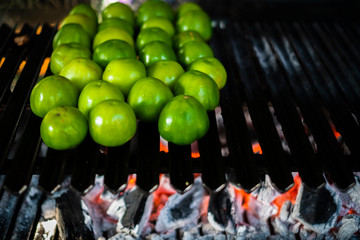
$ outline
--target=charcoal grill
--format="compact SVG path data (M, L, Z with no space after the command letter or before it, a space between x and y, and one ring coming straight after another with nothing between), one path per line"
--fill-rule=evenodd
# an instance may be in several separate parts
M259 5L245 1L234 8L222 5L218 13L214 13L214 3L206 5L213 18L214 34L210 42L216 56L224 65L228 73L228 84L222 89L220 106L223 126L217 122L215 111L209 112L210 128L205 137L198 141L199 157L191 157L191 145L179 146L169 143L168 152L159 151L160 138L156 124L139 122L136 136L129 142L121 147L105 148L95 144L89 136L76 150L60 151L49 149L42 143L39 133L40 119L30 112L28 99L32 88L38 79L51 74L47 66L52 49L51 44L57 25L43 24L36 26L25 24L20 28L2 23L0 30L0 178L0 239L22 239L33 238L36 224L39 219L39 209L47 194L53 194L66 176L71 176L71 186L79 192L84 193L93 185L96 174L103 175L106 186L114 192L124 189L130 173L137 173L137 185L145 191L152 191L159 183L159 173L168 173L172 184L180 193L192 186L194 173L201 173L203 182L209 190L216 191L229 182L249 192L253 191L267 173L279 191L286 192L293 184L292 172L299 172L303 182L311 188L316 189L323 185L326 179L344 191L355 183L353 172L360 171L360 132L358 120L360 115L360 26L349 10L354 6L349 3L344 6L333 0L330 8L320 10L323 3L314 4L313 13L304 17L301 11L312 8L303 4L276 3ZM40 190L30 206L26 200L30 193L28 186L33 175L39 175L38 184ZM263 154L255 154L252 148L254 140L259 142ZM247 124L245 117L247 110L251 117L253 128ZM226 144L218 135L224 127ZM228 148L229 155L221 153L224 147ZM283 138L291 151L285 151ZM275 7L279 9L272 14L268 13ZM29 209L25 217L21 209ZM336 15L331 15L337 6ZM233 9L239 9L240 15ZM277 130L280 125L282 133Z

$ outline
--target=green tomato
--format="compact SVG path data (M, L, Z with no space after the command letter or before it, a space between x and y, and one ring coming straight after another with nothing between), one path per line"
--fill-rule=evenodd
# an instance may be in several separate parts
M128 22L122 19L118 18L107 18L109 19L105 19L99 24L98 28L98 32L99 32L107 28L114 27L122 29L129 33L132 37L134 34L134 29L132 25Z
M154 63L161 60L172 60L176 61L177 60L176 55L172 48L167 44L159 41L154 41L147 44L140 50L139 54L139 58L145 65L147 67L151 66Z
M81 91L86 84L92 81L101 79L102 78L102 74L103 72L100 66L90 59L86 58L75 58L71 60L63 67L63 68L59 74L61 76L63 76L70 80L77 88L80 93Z
M188 95L192 96L198 100L204 107L208 111L215 109L219 105L220 95L219 90L215 82L209 76L204 73L194 70L190 70L181 75L178 79L175 85L174 90L174 95Z
M133 26L134 24L134 13L132 9L127 5L123 3L117 2L115 2L110 4L105 8L104 8L101 14L102 14L102 19L118 18L122 19L126 21Z
M164 83L160 80L155 78L148 77L139 80L133 85L130 91L128 96L127 101L134 111L137 119L149 122L153 122L157 121L160 113L165 104L173 97L173 95L169 87Z
M201 10L189 10L191 11L187 11L181 15L178 19L176 23L176 26L177 32L182 32L190 30L197 31L202 37L205 41L207 41L211 38L212 34L212 29L211 20L207 13Z
M172 43L172 41L170 37L165 31L160 28L155 27L153 28L148 28L141 31L140 32L137 37L136 42L136 46L138 50L140 50L147 44L154 41L159 41L163 42L167 44L171 47Z
M91 40L89 36L79 24L71 23L69 23L60 28L55 35L53 39L53 49L55 49L62 44L69 43L78 43L82 45L87 48L90 48L91 44Z
M178 52L178 56L180 63L186 66L190 65L191 63L197 59L204 57L214 57L213 51L212 50L209 45L204 42L196 41L186 43L183 47L180 48Z
M31 92L30 99L30 107L33 113L38 116L42 118L53 108L59 106L77 106L78 92L76 88L71 81L64 77L56 75L51 75L39 81L34 87Z
M225 69L221 62L217 59L212 57L204 57L196 60L191 63L188 69L191 70L196 70L204 73L211 77L215 82L217 85L219 89L221 89L225 86L227 79L227 74Z
M148 20L141 25L141 31L148 28L153 28L155 27L160 28L166 32L171 37L173 37L175 33L175 28L171 21L168 20L168 19L161 17L155 17Z
M102 79L107 81L119 87L123 94L127 96L131 88L136 81L142 78L146 77L146 71L145 67L143 63L136 59L115 59L110 62L105 69L103 73L103 77Z
M122 40L114 39L103 42L94 49L93 56L93 61L100 65L104 70L106 66L107 66L109 62L115 59L119 59L126 58L136 59L137 57L135 50L130 44Z
M131 35L126 31L122 29L115 27L110 27L101 31L96 34L93 40L93 49L95 49L100 44L109 40L116 39L122 40L128 43L133 47L134 47L134 41Z
M140 26L145 22L152 18L157 17L162 17L168 19L172 23L175 19L175 13L171 6L167 3L162 1L150 0L145 2L139 7L137 14L137 22L138 26Z
M60 24L60 29L64 26L68 24L79 24L89 36L92 39L94 36L97 30L97 22L94 21L94 20L87 16L83 14L78 13L78 14L67 15L62 21Z
M40 134L43 141L48 147L58 150L64 150L73 148L80 144L85 138L87 134L88 128L87 120L83 114L76 108L71 106L60 106L52 109L46 114L41 123L40 128Z
M135 115L131 107L126 103L118 100L110 99L111 100L106 100L99 103L90 111L89 118L89 131L92 138L95 142L104 146L113 147L122 145L129 141L135 134L137 124Z
M147 73L149 77L157 78L158 79L162 81L170 87L172 90L175 84L175 83L179 76L180 76L184 73L184 69L182 67L178 62L171 60L160 60L162 61L158 61L153 64L147 69Z
M69 15L78 14L83 14L90 18L95 22L97 23L98 21L97 15L95 10L88 4L79 4L74 7L73 7L69 13Z
M50 60L50 69L53 74L59 74L63 67L71 60L78 57L89 58L91 58L91 51L87 48L80 44L76 43L67 43L59 46L52 52Z
M198 10L202 10L202 8L197 4L193 2L187 2L182 4L178 7L177 12L177 16L178 18L182 16L184 14L189 11Z
M201 138L207 133L209 126L209 120L206 111L199 101L198 101L193 97L184 95L180 95L171 99L164 107L160 114L158 122L158 129L161 137L168 141L178 145L188 145Z
M90 110L99 103L105 100L111 99L115 99L120 101L124 101L124 96L119 88L112 84L103 80L96 80L87 84L83 89L80 94L78 101L78 109L88 118Z
M204 42L204 40L198 32L189 30L190 31L185 31L177 34L177 35L174 36L173 41L173 45L175 49L179 49L189 42L196 41Z

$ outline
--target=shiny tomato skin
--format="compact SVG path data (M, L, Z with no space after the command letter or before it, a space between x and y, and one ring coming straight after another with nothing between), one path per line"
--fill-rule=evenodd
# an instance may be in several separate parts
M143 63L136 59L113 59L107 66L104 71L102 79L107 81L119 87L123 94L127 96L131 88L136 81L142 78L146 77L146 69Z
M170 37L173 37L175 33L175 28L171 21L168 20L168 19L161 17L155 17L148 20L142 24L140 30L143 30L149 28L157 27L162 29L166 32L167 32Z
M94 61L98 64L104 69L105 69L109 62L110 62L115 59L127 58L136 59L137 57L135 50L130 44L122 40L117 39L113 39L104 42L99 45L94 49L93 56L93 61Z
M188 95L192 96L198 100L204 107L207 111L214 110L218 106L220 98L220 93L218 88L216 84L213 79L204 73L195 70L191 70L186 72L180 76L175 84L174 91L174 95Z
M56 75L51 75L39 81L34 87L31 92L30 97L30 107L33 113L38 116L42 118L53 108L59 106L76 106L79 92L75 86L71 81L64 77Z
M227 73L224 67L221 62L217 59L213 57L204 57L196 60L191 63L188 69L189 70L196 70L204 73L211 77L215 82L218 86L219 89L221 89L225 86L227 79Z
M63 67L71 60L78 57L89 58L91 58L92 55L90 50L82 45L77 43L67 43L59 46L55 49L53 51L50 58L50 69L53 74L59 74Z
M190 30L195 31L197 31L202 37L205 41L207 41L211 38L212 34L212 29L211 20L207 13L205 11L199 10L189 10L191 11L187 11L181 15L178 19L176 23L176 26L177 32L182 32Z
M63 27L58 30L53 39L53 49L55 49L62 44L67 43L78 43L89 49L90 49L91 43L91 39L89 36L79 24L70 23L63 26Z
M213 57L214 55L213 51L207 43L199 41L192 41L185 44L178 50L178 54L179 62L185 66L187 66L197 59L204 57Z
M91 59L85 58L75 58L71 60L63 67L63 68L59 74L61 76L63 76L70 80L77 88L79 92L80 93L85 85L90 82L92 81L101 79L103 71L101 67L93 61Z
M143 62L146 67L149 67L154 63L161 60L172 60L176 61L177 59L176 55L172 48L167 44L159 41L154 41L147 44L140 50L139 55L139 59Z
M101 31L96 34L93 40L93 49L94 49L99 45L104 42L109 40L116 39L122 40L128 43L133 47L134 47L134 41L131 35L125 30L120 28L114 27L108 27Z
M150 19L156 17L162 17L167 19L172 22L175 20L175 13L171 6L167 3L163 1L150 0L145 2L139 7L137 14L137 22L138 26L140 26L145 22Z
M161 136L166 140L175 144L180 145L188 145L201 138L207 133L209 126L209 119L206 111L199 101L198 101L193 97L184 95L180 95L171 99L164 107L160 114L158 122L158 129Z
M178 77L182 75L184 73L184 69L182 67L177 61L171 60L160 60L151 65L147 70L147 73L149 77L153 77L158 79L162 81L167 84L170 88L172 91Z
M119 2L115 2L110 4L105 8L104 8L102 12L101 11L102 19L118 18L127 21L132 27L134 24L135 19L133 10L127 5L123 3Z
M67 15L62 21L59 27L61 28L67 24L79 24L89 36L92 39L94 36L97 30L97 25L98 23L91 18L83 14L77 13L75 14Z
M78 109L88 118L90 110L99 103L105 100L111 99L115 99L120 101L124 101L124 96L119 88L112 84L103 80L97 80L89 83L84 87L80 94L78 101Z
M156 27L151 27L153 28L148 28L141 30L137 37L136 42L136 47L139 51L140 50L147 44L153 41L159 41L163 42L167 44L171 47L172 45L172 41L169 35L163 29Z
M96 12L89 4L82 3L84 4L79 4L75 6L70 10L69 15L78 14L83 14L87 16L93 20L95 22L99 21L98 20Z
M85 138L87 134L88 128L87 120L83 114L76 108L71 106L60 106L52 109L46 114L42 121L40 128L40 134L44 143L49 147L58 150L64 150L73 148L80 144Z
M113 147L120 146L124 144L128 141L135 135L137 124L136 118L135 114L132 109L127 103L117 100L110 99L103 101L98 104L90 111L89 118L89 131L92 138L95 142L104 146Z
M186 43L194 41L199 41L204 42L204 40L198 32L189 30L187 31L181 32L175 35L173 39L173 44L174 48L178 50L179 49L185 45Z
M132 36L134 36L134 29L132 25L128 22L122 19L118 18L109 18L107 19L103 19L101 23L99 23L97 31L99 32L107 28L114 27L122 29L129 33Z
M129 93L127 100L128 104L131 106L139 120L150 122L154 122L157 121L160 113L165 104L174 96L170 89L165 83L160 80L155 78L147 77L139 80L133 85Z

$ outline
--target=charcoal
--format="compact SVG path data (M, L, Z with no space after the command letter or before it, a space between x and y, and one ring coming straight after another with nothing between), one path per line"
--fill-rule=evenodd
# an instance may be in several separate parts
M133 240L137 239L132 236L132 235L124 233L119 233L115 235L108 239L111 240Z
M0 240L5 239L8 232L12 217L13 217L19 197L18 195L13 194L6 190L4 190L1 196L0 203Z
M337 236L338 239L346 240L351 239L357 239L359 238L360 224L360 216L358 215L353 214L349 214L345 216L344 216L338 225L339 225Z
M294 223L294 219L292 218L291 214L293 210L293 206L292 202L288 200L282 205L279 216L280 220L284 222Z
M55 218L56 216L55 210L56 208L56 202L54 198L50 196L48 196L42 204L41 207L41 215L37 225L34 237L34 240L43 240L41 239L53 240L55 237L55 235L57 227L57 222Z
M225 231L229 233L235 233L235 221L234 219L236 215L234 202L235 200L235 196L234 189L228 186L219 191L211 193L209 202L208 211L208 220L215 229L219 231Z
M335 226L338 214L339 214L341 206L340 199L334 190L327 184L321 188L316 190L311 190L303 184L301 184L296 201L293 212L293 217L303 224L305 228L309 229L315 232L320 234L324 234L328 232L331 228Z
M87 208L85 204L81 199L80 193L76 191L70 188L62 194L56 198L56 219L58 223L59 231L61 239L95 239L92 228L91 217L89 216Z
M195 178L194 184L192 188L186 192L182 194L178 193L171 195L165 205L160 212L155 228L157 232L165 232L179 228L188 229L197 224L197 221L200 216L200 209L203 199L205 192L203 188L201 178Z
M250 226L242 225L237 228L237 232L235 237L233 238L236 240L252 240L263 239L267 239L267 234L264 233L260 231L257 231L254 227Z
M138 186L134 186L131 190L127 191L111 204L107 212L111 216L118 218L117 226L116 230L120 233L124 233L129 234L135 237L139 237L142 233L151 213L153 196L144 191L140 188Z
M35 221L38 210L41 206L41 202L45 194L40 190L37 187L39 177L38 175L34 175L31 180L29 187L25 195L19 211L17 214L14 226L14 229L11 235L11 239L15 240L18 239L28 239Z
M276 234L273 239L284 239L295 240L295 238L294 234L290 231L289 224L289 223L281 221L279 218L274 218L272 222L272 225ZM270 235L269 237L271 237Z
M0 190L1 190L5 180L6 175L0 175Z
M279 196L280 194L273 186L270 178L267 174L265 177L265 181L262 181L260 187L253 192L251 194L259 201L263 202L268 203L272 202L275 198Z

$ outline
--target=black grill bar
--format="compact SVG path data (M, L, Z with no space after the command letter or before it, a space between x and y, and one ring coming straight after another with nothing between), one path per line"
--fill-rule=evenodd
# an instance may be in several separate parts
M304 74L302 69L296 66L300 65L297 59L293 57L294 53L290 46L289 42L284 38L280 38L283 34L279 35L273 34L269 34L270 41L281 63L289 77L288 82L292 89L303 116L305 122L311 131L314 137L318 147L318 151L323 158L321 160L323 163L324 170L329 171L333 177L335 182L341 188L345 189L355 182L351 172L344 163L344 156L329 124L328 120L324 114L321 104L312 89L308 80Z
M0 131L2 134L0 140L0 145L1 161L3 161L7 156L8 151L15 134L19 121L28 101L30 94L32 88L38 79L38 75L41 67L49 48L51 45L51 41L56 29L44 24L40 35L34 35L34 43L27 59L27 63L24 68L19 78L15 88L11 95L4 111L0 119Z
M313 88L321 98L324 105L330 113L330 117L336 126L336 130L341 134L352 153L357 156L359 151L359 127L350 109L340 94L327 70L326 70L309 44L301 37L297 34L291 26L282 24L284 31L291 43L293 49L299 57L298 58L305 73L313 86Z
M230 177L229 181L235 185L244 189L249 192L250 192L259 186L260 179L260 175L251 144L251 139L246 122L243 110L244 103L243 94L239 91L236 72L236 65L227 52L232 51L231 47L224 49L220 44L225 41L225 37L220 25L214 29L214 35L210 43L214 52L215 56L221 60L228 72L228 81L224 88L221 91L220 105L221 107L223 120L225 127L227 142L229 149L229 155Z
M3 57L3 52L6 51L9 45L9 44L13 38L13 35L15 31L15 26L14 28L10 28L8 25L4 24L2 24L0 28L0 57Z
M246 25L243 30L238 24L236 33L240 33L235 37L230 38L233 39L237 39L232 41L232 46L237 54L234 57L240 70L240 80L246 94L249 110L255 130L258 136L260 145L263 151L264 159L266 162L266 166L268 173L271 178L273 183L282 191L288 190L293 184L293 180L286 157L285 151L283 150L280 139L278 134L268 105L268 101L266 98L266 94L263 90L263 86L256 74L254 65L251 60L253 56L249 50L249 46L244 38L246 32L253 42L253 48L258 44L257 39L251 37L250 27ZM267 59L271 61L265 64L271 65L274 64L273 59ZM260 59L261 61L266 59Z
M275 58L275 54L272 52L271 47L267 41L261 38L260 33L264 34L264 30L260 28L259 23L254 26L251 26L253 33L249 35L252 40L254 49L259 61L259 63L264 73L264 79L270 92L276 116L282 126L282 130L286 139L298 170L303 182L312 188L316 188L324 184L324 179L322 176L316 157L297 110L294 100L291 95L291 91L282 73L279 65ZM291 70L290 74L294 74ZM290 66L285 67L290 68Z

